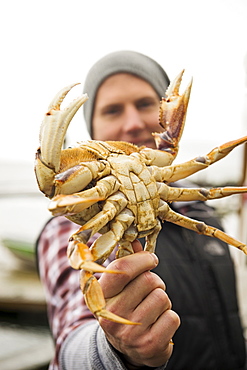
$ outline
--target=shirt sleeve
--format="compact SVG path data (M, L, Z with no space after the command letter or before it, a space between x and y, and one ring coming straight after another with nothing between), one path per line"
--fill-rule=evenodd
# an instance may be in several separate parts
M107 340L102 329L99 325L97 321L93 322L90 322L76 329L68 335L65 341L62 345L59 357L59 362L62 370L104 370L108 369L121 370L127 370L127 369L115 350ZM155 370L164 370L167 365L151 369ZM145 369L149 369L148 367L144 367Z
M53 360L50 365L50 370L54 370L59 369L58 360L58 356L61 345L69 333L79 326L89 321L96 321L92 314L87 307L84 300L83 295L79 287L79 279L80 275L79 271L72 269L69 264L67 256L67 250L68 240L71 234L77 230L77 226L63 217L56 217L46 224L42 232L37 243L37 253L39 273L41 282L44 288L47 306L48 319L55 345L55 355Z
M99 370L112 369L121 370L126 369L116 352L108 342L102 330L97 321L86 324L74 330L66 339L61 348L60 355L60 365L63 370L73 369L74 370L79 370L83 369L88 370Z

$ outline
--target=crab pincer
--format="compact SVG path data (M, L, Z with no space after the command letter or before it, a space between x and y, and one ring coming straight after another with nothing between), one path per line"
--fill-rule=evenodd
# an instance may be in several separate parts
M189 100L192 86L192 79L182 95L179 94L179 91L184 71L183 69L178 75L172 82L167 89L165 98L163 97L160 104L159 119L159 123L165 130L161 133L153 133L156 144L157 149L171 153L173 156L173 161L178 152L179 144L184 128Z

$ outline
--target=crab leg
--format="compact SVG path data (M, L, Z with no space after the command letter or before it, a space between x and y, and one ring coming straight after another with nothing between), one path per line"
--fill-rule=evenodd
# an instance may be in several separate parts
M83 243L78 242L77 240L73 240L73 243L69 243L67 253L69 260L70 264L74 269L78 269L82 270L81 273L80 283L82 292L83 292L86 303L91 312L97 317L101 317L115 322L117 323L133 325L140 325L141 323L132 322L112 313L105 309L106 304L101 287L97 279L93 276L92 272L97 272L101 273L105 272L110 273L116 273L120 274L125 272L121 271L109 270L93 261L93 256L91 252L87 246ZM124 226L126 220L122 220ZM125 231L123 229L122 233ZM133 222L133 216L132 219Z
M154 228L151 234L147 235L146 238L146 242L144 248L144 250L149 251L151 253L155 253L155 250L157 239L158 236L162 227L159 221L156 226Z
M127 201L121 193L117 193L110 197L109 197L101 212L100 212L84 225L75 233L71 236L70 241L71 247L79 242L86 243L90 237L103 228L106 224L111 221L110 231L100 236L93 244L91 248L92 261L100 260L101 263L108 257L113 250L119 240L121 239L124 232L134 221L134 217L131 211L127 209L121 212L125 207L127 203ZM114 218L114 221L110 220ZM86 269L84 265L83 269ZM90 271L94 271L91 268Z
M131 217L127 215L123 221L125 228L120 232L116 228L119 221L121 211L126 207L127 201L125 197L119 191L110 197L109 197L103 207L102 211L97 214L93 217L86 223L76 232L70 237L70 251L77 247L78 242L81 243L87 243L87 241L107 224L115 217L115 220L111 226L112 230L108 232L111 234L109 239L109 234L107 233L103 235L97 240L96 240L91 248L90 257L93 261L97 260L106 259L112 251L117 243L121 238L126 228L133 222L134 218L131 213ZM94 269L90 268L86 270L97 272ZM120 237L114 235L114 231ZM81 264L84 263L83 258ZM85 264L83 269L86 269Z
M116 258L121 258L130 254L132 254L134 253L133 249L132 244L133 241L138 238L138 232L136 226L135 227L132 223L129 228L125 231L123 236L121 240L119 240L119 247L116 254Z
M130 226L134 222L134 217L131 211L127 209L125 209L117 215L114 219L110 224L110 230L106 233L100 236L93 244L91 248L91 252L94 259L103 263L113 250L121 239L124 233Z
M164 220L168 221L201 234L217 238L243 251L247 256L247 249L246 245L239 241L233 238L222 231L214 227L207 225L203 222L192 219L182 215L175 212L170 208L166 202L161 201L161 205L159 209L159 217Z
M84 269L88 271L95 272L102 272L102 267L97 264L93 262L97 259L88 249L86 244L90 237L96 233L110 221L115 217L117 213L121 211L127 205L127 201L121 193L117 193L110 197L109 197L103 208L103 210L97 214L89 221L70 237L69 241L68 250L68 257L70 261L71 266L77 269ZM111 252L110 250L108 256Z
M94 262L93 261L93 257L90 251L88 246L85 244L76 240L73 240L73 243L69 242L67 250L67 256L69 260L69 262L72 268L79 270L84 269L88 271L98 272L101 273L106 272L104 271L111 273L123 273L118 271L108 270L106 271L106 268Z
M71 195L58 195L52 199L50 203L48 208L50 212L54 215L72 215L81 212L85 209L90 207L93 203L107 199L110 195L114 193L119 189L120 185L114 176L108 176L98 181L96 186L78 193L75 193Z
M106 304L102 290L100 285L98 281L90 272L86 271L82 271L81 276L80 283L82 292L83 292L86 303L91 312L98 318L101 317L114 322L123 324L136 325L141 325L141 323L133 322L123 318L105 309Z
M74 235L80 236L79 235L86 230L91 230L91 236L98 232L101 229L126 207L127 203L127 201L124 195L120 192L117 192L108 198L103 206L102 211L100 212L92 218L79 229Z
M197 200L204 201L212 199L218 199L229 196L234 194L247 193L247 187L233 187L213 188L209 189L201 188L178 188L170 187L164 183L157 183L159 187L159 195L161 196L162 200L171 202L172 201L192 201Z
M228 155L231 151L239 145L243 144L247 142L247 136L246 136L239 139L232 141L226 143L220 146L215 148L210 152L207 155L194 158L193 160L188 161L181 164L173 165L162 168L155 169L154 165L152 168L153 174L157 181L174 182L181 179L185 178L197 172L206 168L212 164L223 158Z

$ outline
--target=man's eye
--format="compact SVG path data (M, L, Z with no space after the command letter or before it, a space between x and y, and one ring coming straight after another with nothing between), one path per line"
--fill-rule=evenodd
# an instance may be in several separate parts
M156 102L154 100L146 99L144 100L142 100L137 103L138 110L139 109L143 109L152 107L156 106Z
M107 113L108 114L115 114L120 110L116 109L110 109L112 110L108 110Z
M120 107L116 106L110 106L112 107L108 107L103 110L103 114L106 115L115 115L119 113L120 111Z
M139 105L141 107L150 107L148 106L153 105L149 102L144 102Z

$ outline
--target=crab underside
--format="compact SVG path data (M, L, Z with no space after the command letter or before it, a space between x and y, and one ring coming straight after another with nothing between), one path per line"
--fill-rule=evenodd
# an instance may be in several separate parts
M188 86L183 94L179 95L179 90L183 74L183 70L167 88L166 97L161 100L159 117L163 132L153 134L157 149L141 148L127 142L104 142L91 140L81 143L76 147L62 150L65 135L70 122L76 112L87 99L86 93L74 101L65 109L61 111L60 106L66 95L76 85L71 85L61 90L50 104L40 131L40 147L36 154L35 172L40 190L51 199L49 209L54 216L63 215L80 226L79 230L70 237L67 254L72 267L83 271L81 279L81 285L87 305L96 317L103 317L123 324L138 324L113 314L105 309L105 301L99 284L93 273L97 272L120 273L104 269L102 264L118 244L117 258L133 253L132 242L139 237L146 237L145 250L154 252L157 237L160 231L162 221L168 221L202 234L217 238L240 249L247 255L247 249L245 245L218 229L174 212L169 205L173 201L203 201L225 197L234 194L247 192L247 187L232 187L205 189L201 188L177 188L169 186L169 183L185 178L205 168L226 156L237 146L247 142L247 136L227 143L216 148L204 156L197 157L181 164L172 165L178 151L178 145L183 131L192 82ZM95 233L102 234L89 249L86 244Z

